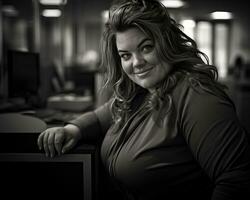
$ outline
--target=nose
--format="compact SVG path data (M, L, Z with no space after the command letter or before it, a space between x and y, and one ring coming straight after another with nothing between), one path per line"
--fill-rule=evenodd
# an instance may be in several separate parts
M143 56L144 55L138 54L136 54L132 57L134 57L133 60L133 66L136 67L140 66L145 64L146 61L145 60Z

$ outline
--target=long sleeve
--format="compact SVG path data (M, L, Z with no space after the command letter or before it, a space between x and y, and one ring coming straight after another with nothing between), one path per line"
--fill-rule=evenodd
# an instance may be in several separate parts
M80 128L81 133L82 135L82 139L85 141L96 141L100 139L101 138L103 138L106 132L112 123L112 118L110 108L111 101L108 101L108 102L94 110L89 112L84 113L84 114L77 118L69 122L70 123L75 125Z
M178 103L178 106L180 110L180 119L181 129L188 145L189 146L194 157L214 184L214 188L212 200L239 200L244 195L248 195L250 188L250 147L247 134L239 122L233 106L229 100L203 90L197 87L196 89L190 86L185 89L181 89L181 97ZM249 195L246 199L250 199Z

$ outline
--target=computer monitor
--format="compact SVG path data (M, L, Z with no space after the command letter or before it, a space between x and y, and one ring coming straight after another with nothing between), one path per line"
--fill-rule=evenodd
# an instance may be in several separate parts
M28 52L13 50L9 50L8 53L7 58L8 72L8 97L11 98L17 98L15 97L23 98L26 100L30 98L38 95L40 80L40 70L39 53L32 52Z
M70 67L66 67L65 70L65 77L66 81L72 81L74 85L74 91L76 94L83 95L86 91L90 92L90 96L91 94L94 98L95 96L95 76L97 72L92 70L93 71L84 69L85 66L74 66Z

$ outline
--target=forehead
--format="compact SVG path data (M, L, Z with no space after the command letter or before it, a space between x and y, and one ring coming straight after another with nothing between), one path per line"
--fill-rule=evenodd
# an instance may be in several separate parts
M148 38L145 34L145 33L140 30L141 29L135 28L131 28L124 31L116 33L116 41L117 49L120 50L129 50L137 47L138 44L145 39Z

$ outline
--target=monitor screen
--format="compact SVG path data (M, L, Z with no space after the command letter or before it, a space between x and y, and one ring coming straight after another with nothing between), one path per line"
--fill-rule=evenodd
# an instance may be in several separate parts
M21 51L9 50L8 53L8 87L8 95L10 98L15 97L28 98L32 96L36 96L38 95L40 78L39 77L40 73L39 58L39 54L34 52L25 52Z

